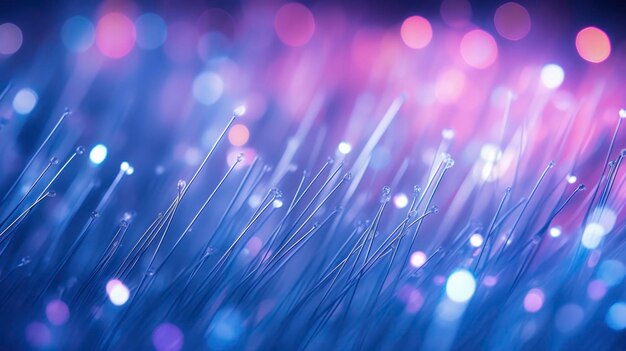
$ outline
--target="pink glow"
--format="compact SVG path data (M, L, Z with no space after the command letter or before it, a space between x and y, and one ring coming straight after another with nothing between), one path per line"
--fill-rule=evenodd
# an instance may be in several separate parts
M415 49L420 49L426 47L430 43L433 34L430 22L426 19L420 16L412 16L406 19L405 19L401 27L401 36L404 43L409 47Z
M313 15L309 9L303 5L298 3L288 3L281 7L276 14L274 21L274 26L276 33L281 41L288 46L299 47L308 43L312 37L315 31L315 21Z
M595 27L587 27L579 32L576 37L576 48L580 56L585 60L594 63L599 63L607 59L611 52L611 45L610 40L604 31Z
M484 69L489 67L496 61L498 54L498 48L495 40L490 34L480 29L476 29L465 34L461 42L460 49L461 55L463 59L469 66L480 69Z
M136 31L133 23L126 15L119 13L110 13L99 19L96 29L96 44L101 53L106 56L112 58L121 58L127 55L134 47L136 38Z
M541 309L544 303L545 298L543 293L540 289L534 288L529 291L525 297L523 302L525 310L531 313L535 313Z

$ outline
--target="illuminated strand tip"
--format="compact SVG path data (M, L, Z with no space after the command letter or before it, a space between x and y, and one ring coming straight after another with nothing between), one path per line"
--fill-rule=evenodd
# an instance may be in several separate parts
M346 181L351 181L353 177L352 173L351 172L347 172L343 177L343 180Z
M285 203L281 200L283 199L275 199L274 201L273 199L272 206L275 208L281 208L284 204Z
M413 190L413 195L417 197L421 192L421 187L417 185L414 185Z
M186 186L187 184L185 180L181 179L179 179L177 183L177 188L178 192L182 192L182 191Z
M437 206L432 206L429 210L429 212L433 214L437 214L439 211L439 207Z
M471 299L475 292L476 288L476 282L472 273L465 269L459 269L451 274L447 280L445 289L447 297L454 302L461 303L465 303Z
M453 129L443 129L442 132L442 137L445 139L449 140L454 138L455 134Z
M234 109L233 114L234 117L238 117L243 116L246 112L246 107L243 105L241 105Z
M581 184L578 185L577 189L580 191L582 191L586 189L586 186L585 185L581 183Z
M102 144L96 144L92 149L89 154L89 158L92 164L96 165L100 165L106 159L108 152L108 150L106 146Z
M51 165L57 165L59 163L59 159L56 157L51 157L49 162L50 162Z
M127 162L125 161L120 164L120 170L124 172L128 175L132 175L134 172L134 168Z
M452 158L448 156L445 162L445 168L448 169L452 168L454 166L455 162Z
M562 233L562 230L560 226L554 226L549 229L549 233L551 237L555 238L559 237Z
M419 268L425 264L427 260L427 257L425 253L421 251L416 251L411 254L410 259L410 265L415 268Z
M546 87L550 89L555 89L561 86L564 80L565 73L561 66L554 64L548 64L543 67L541 71L540 77L542 84Z
M244 159L244 155L242 152L237 154L236 162L239 163L243 161Z
M85 148L83 146L80 146L76 147L75 151L77 155L83 155L85 152Z
M556 164L557 163L553 160L549 162L548 167L549 168L553 168Z
M390 187L386 186L385 185L382 189L382 193L380 201L382 203L386 203L390 201L390 195L391 191Z
M622 157L626 157L626 149L622 149L620 152L620 156Z
M47 197L51 198L55 197L57 193L53 190L49 190L45 195Z
M337 149L339 153L345 155L349 154L352 150L352 146L347 142L343 141L341 142L340 142Z
M469 241L470 245L476 248L481 247L484 241L484 240L482 235L478 233L475 233L470 237Z
M577 177L573 175L570 174L566 176L566 180L569 184L573 184L577 181Z
M271 194L274 198L275 199L282 199L283 196L282 191L276 188L272 188L270 192L271 192Z
M116 306L121 306L125 304L128 300L130 296L130 292L126 285L121 282L121 281L117 279L113 279L108 281L106 285L106 291L110 301Z
M619 112L619 117L622 119L626 118L626 109L620 109Z
M512 187L508 186L505 190L505 193L510 193L512 191Z

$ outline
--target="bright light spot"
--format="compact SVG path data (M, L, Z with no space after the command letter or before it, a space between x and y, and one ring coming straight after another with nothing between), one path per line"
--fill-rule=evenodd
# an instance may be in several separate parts
M96 28L96 45L103 55L112 58L121 58L127 55L134 47L136 38L136 31L133 23L126 15L119 13L110 13L103 16L98 22Z
M235 112L233 112L235 116L240 117L238 116L243 116L246 112L246 107L243 105L236 107L234 111Z
M494 17L494 24L499 34L504 38L515 41L524 38L529 33L531 26L531 20L528 11L520 4L513 2L509 2L500 6L496 11Z
M224 89L224 82L221 76L213 72L203 72L194 79L192 89L193 95L197 101L205 105L211 105L218 101L221 97Z
M619 112L619 117L623 119L626 118L626 109L620 109Z
M272 206L275 208L281 208L284 204L284 202L280 199L277 199L273 200Z
M125 161L120 164L120 170L124 172L126 172L128 170L130 166L128 162Z
M471 246L476 247L481 247L483 243L484 240L481 234L476 233L472 235L471 236L469 240Z
M559 65L553 64L548 64L543 67L541 71L540 77L542 84L546 87L550 89L555 89L561 86L564 80L564 76L565 74L563 69Z
M128 300L130 296L129 289L121 281L116 279L113 279L106 283L106 291L109 297L109 299L114 305L119 306L124 305Z
M557 226L554 226L549 229L549 233L551 237L555 238L559 237L562 233L561 227Z
M531 313L535 313L541 309L544 303L545 298L543 293L540 289L534 288L529 291L526 295L524 299L523 303L525 310Z
M567 175L566 180L569 184L573 184L577 181L577 177L573 175Z
M64 24L62 28L61 34L63 42L68 49L73 52L83 52L89 49L93 45L95 38L95 28L90 20L81 16L75 16L68 19Z
M424 265L427 259L427 258L424 252L420 251L416 251L411 254L410 259L410 264L415 268L419 268Z
M617 302L610 307L607 313L605 320L607 324L611 329L619 331L620 330L626 329L626 302Z
M616 222L617 218L617 214L611 209L607 207L601 208L596 208L594 212L595 218L598 218L597 221L604 229L605 233L609 233L613 228Z
M241 124L234 124L230 129L228 133L228 138L230 142L233 146L241 146L245 145L248 141L249 137L249 130L245 125Z
M12 23L5 23L0 26L0 54L5 55L11 55L18 51L22 45L23 39L22 32L19 27Z
M352 149L352 146L347 142L340 142L337 149L342 154L346 155L350 153Z
M446 293L449 299L455 302L462 303L469 301L472 297L476 289L476 282L474 277L471 272L464 269L460 269L451 274L447 281L446 286Z
M604 227L598 223L594 222L590 222L584 229L581 241L584 247L590 250L597 248L601 242L603 237L606 233Z
M453 129L446 129L442 130L442 136L443 138L448 140L453 139L455 134Z
M286 45L294 47L299 47L308 43L314 34L316 25L313 15L307 7L299 3L287 3L280 8L277 12L274 19L274 28L279 39Z
M430 42L432 38L432 28L430 22L426 19L420 16L411 16L404 20L401 27L401 35L402 39L407 46L414 49L421 49L427 46Z
M580 56L585 60L594 63L599 63L607 59L611 52L611 45L610 40L604 31L595 27L587 27L578 32L576 39L576 48Z
M108 153L107 147L105 145L101 144L96 144L98 145L94 146L90 152L89 157L90 161L95 165L98 165L102 163L106 158Z
M474 68L483 69L487 68L493 64L496 60L498 55L498 48L495 39L488 33L479 29L475 29L465 34L461 41L460 48L461 56L468 65Z
M163 45L167 37L167 27L165 21L159 15L152 13L146 13L136 18L135 25L137 33L137 45L144 49L155 49Z
M498 146L493 144L486 144L481 148L480 153L481 158L486 161L490 162L494 162L499 160L502 156L502 152Z
M12 104L15 111L19 114L25 115L30 113L36 105L38 100L38 96L35 91L28 88L24 88L19 90L15 96Z
M403 193L398 193L393 197L393 201L395 206L400 209L404 208L408 205L409 201L408 197Z

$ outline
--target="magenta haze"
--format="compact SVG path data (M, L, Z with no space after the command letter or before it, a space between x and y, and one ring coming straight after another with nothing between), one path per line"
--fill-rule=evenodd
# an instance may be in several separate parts
M352 19L350 13L330 7L246 2L236 11L202 7L197 13L153 12L138 7L101 6L93 15L68 13L36 44L25 24L0 25L2 76L0 142L0 349L207 350L333 350L568 349L605 350L623 346L626 323L625 175L621 167L626 147L623 50L577 43L575 33L548 32L536 12L508 4L525 19L523 29L509 27L514 20L478 27L470 22L465 0L446 0L440 17L414 17L384 28ZM575 49L583 47L585 55L601 63L584 62Z

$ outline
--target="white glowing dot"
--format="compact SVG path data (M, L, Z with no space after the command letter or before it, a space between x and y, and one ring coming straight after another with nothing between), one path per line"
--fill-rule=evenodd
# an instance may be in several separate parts
M25 115L31 113L38 101L38 96L35 91L25 88L18 91L13 100L13 108L17 113Z
M502 152L498 146L493 144L486 144L481 148L480 153L481 158L486 161L490 162L494 162L500 159L502 155Z
M224 81L219 74L212 72L203 72L194 79L192 87L193 97L199 102L205 105L211 105L218 101L221 97L224 89Z
M116 279L113 279L106 283L106 289L109 299L114 305L119 306L123 305L129 300L130 295L129 289L121 281Z
M549 229L549 233L551 237L556 238L560 236L562 232L561 228L558 226L554 226Z
M233 111L234 115L239 116L237 117L244 115L246 112L246 107L244 105L240 105L242 106L239 106Z
M619 112L619 117L623 119L624 118L626 118L626 109L620 109Z
M396 194L393 198L393 201L396 207L402 209L400 208L404 208L408 205L409 201L408 197L403 193L398 193L400 194Z
M601 242L603 237L606 233L604 227L598 223L590 222L584 229L581 241L584 247L591 250L597 248Z
M446 294L449 299L455 302L460 303L465 303L471 299L476 289L476 282L474 277L470 271L464 269L460 269L451 274L448 279L446 285Z
M484 240L481 234L476 233L472 235L469 240L471 246L476 247L481 247L483 243Z
M426 262L427 258L424 252L420 251L416 251L411 254L410 259L410 264L415 268L420 268Z
M561 86L563 82L564 78L564 71L559 65L553 64L548 64L542 68L540 77L542 84L546 87L550 89L555 89Z
M282 200L280 199L275 199L272 204L273 207L276 208L281 208L283 205L284 204Z
M130 166L128 162L125 161L120 164L120 170L126 172L128 170Z
M338 146L338 151L342 154L346 155L350 153L352 149L352 147L349 143L345 142L341 142Z
M90 152L89 157L90 161L95 165L99 165L100 164L106 159L108 152L107 148L103 144L99 144L95 146L94 146Z
M444 129L442 132L442 137L445 139L453 139L455 134L453 129Z
M128 175L132 175L134 172L134 167L130 166L132 167L130 167L126 170L126 174Z
M569 184L573 184L577 181L577 177L573 175L567 175L566 179Z

